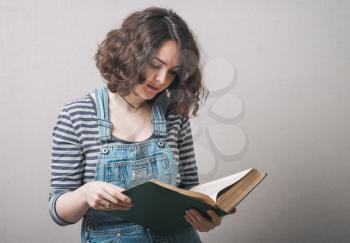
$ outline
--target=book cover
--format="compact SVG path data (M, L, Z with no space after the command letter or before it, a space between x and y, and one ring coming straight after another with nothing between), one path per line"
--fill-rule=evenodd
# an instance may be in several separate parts
M131 222L141 225L150 229L159 234L163 234L172 233L187 227L192 227L184 218L186 209L194 208L201 212L204 217L210 218L206 211L210 209L214 210L219 216L224 216L230 213L230 209L234 208L264 177L266 173L260 173L258 177L247 176L252 174L248 173L254 169L250 169L240 174L239 173L207 183L198 186L196 191L180 189L156 180L152 180L126 190L122 192L133 200L133 207L127 211L120 210L110 211L110 213ZM211 198L210 195L201 193L203 188L207 191L213 193L218 201L224 201L224 205L230 205L224 209L219 206L214 198ZM231 176L231 182L229 179Z

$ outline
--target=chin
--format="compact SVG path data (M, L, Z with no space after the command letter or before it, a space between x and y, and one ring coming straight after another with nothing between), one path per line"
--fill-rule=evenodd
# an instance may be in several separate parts
M158 91L151 91L146 89L142 89L141 91L140 89L139 95L142 99L149 100L153 99L155 97L160 93L164 90L163 89Z
M143 98L141 99L147 100L151 100L157 95L144 95L139 97Z

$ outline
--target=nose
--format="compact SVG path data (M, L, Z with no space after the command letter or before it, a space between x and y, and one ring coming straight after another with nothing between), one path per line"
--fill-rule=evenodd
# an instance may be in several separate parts
M158 83L163 84L166 82L167 76L167 70L164 68L160 70L159 71L157 74L156 79Z

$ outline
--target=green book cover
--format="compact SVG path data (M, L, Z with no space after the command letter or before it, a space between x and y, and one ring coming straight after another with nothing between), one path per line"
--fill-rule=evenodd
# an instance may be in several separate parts
M222 216L228 214L221 209L198 200L161 186L150 181L124 191L123 193L132 199L133 205L130 210L126 211L120 210L111 211L110 213L126 220L146 227L159 234L163 234L172 233L187 227L192 227L185 219L185 211L190 208L195 208L201 212L205 217L210 218L206 212L208 209L212 209L218 214Z
M132 199L133 205L129 211L119 210L109 211L111 214L123 219L140 225L150 229L159 234L164 234L173 233L187 227L192 227L185 219L185 211L191 208L195 208L205 217L211 219L206 212L210 209L214 210L218 215L223 216L229 214L234 207L264 178L266 174L252 168L247 170L206 183L193 187L190 191L181 189L161 182L157 180L152 180L141 184L123 191L123 193Z

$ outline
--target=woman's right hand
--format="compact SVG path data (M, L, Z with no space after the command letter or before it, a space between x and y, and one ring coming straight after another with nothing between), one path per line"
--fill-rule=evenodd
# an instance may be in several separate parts
M101 181L92 181L87 183L82 187L84 187L83 192L86 203L92 208L102 210L129 210L132 206L131 199L122 193L124 189L115 185Z

